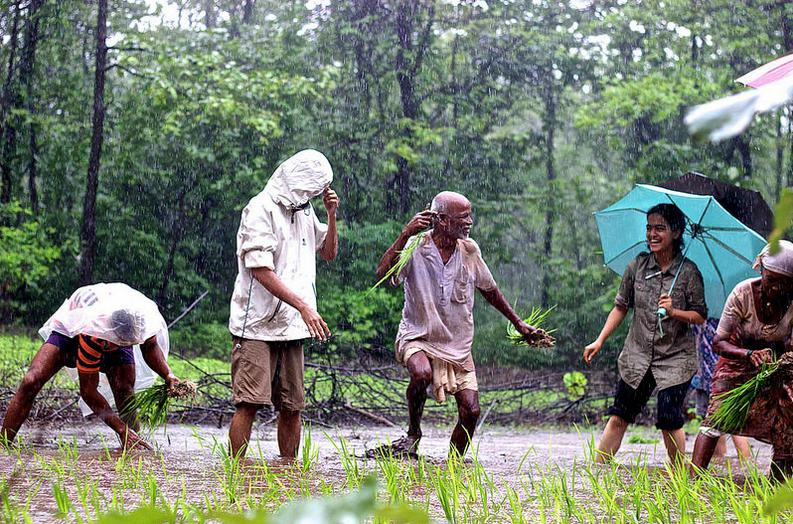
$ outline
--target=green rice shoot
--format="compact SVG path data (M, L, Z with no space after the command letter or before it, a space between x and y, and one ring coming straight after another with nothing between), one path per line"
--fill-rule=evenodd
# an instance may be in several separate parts
M122 411L121 415L136 415L142 426L147 429L152 430L167 423L167 416L174 400L182 400L195 397L197 387L192 381L180 381L170 388L163 382L159 382L142 391L135 393Z
M396 262L381 279L370 288L370 292L381 284L394 276L398 278L401 272L412 257L413 253L428 233L425 231L414 236L411 242L406 245L403 249L399 251L399 256Z
M524 322L538 329L537 336L530 341L520 333L518 331L513 324L509 323L507 327L507 338L513 345L520 346L528 346L545 348L549 348L555 346L555 339L550 335L556 331L556 329L545 330L541 327L547 319L550 313L557 307L555 305L545 309L539 306L533 306L531 311L528 317L524 318Z
M761 390L767 385L771 377L777 370L779 366L779 361L763 363L756 375L739 386L714 398L721 401L720 405L711 417L711 422L718 430L729 433L737 432L743 428L746 422L750 409Z

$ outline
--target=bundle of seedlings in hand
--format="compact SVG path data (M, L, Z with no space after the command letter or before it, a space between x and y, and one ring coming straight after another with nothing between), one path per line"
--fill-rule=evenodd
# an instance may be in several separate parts
M779 367L779 360L768 363L763 363L760 368L759 373L739 386L715 397L722 402L711 417L711 422L716 429L724 432L731 433L741 430L745 424L752 405L760 392L768 383L771 377Z
M193 399L197 391L197 385L190 381L179 381L170 387L161 382L135 394L125 407L122 414L136 414L141 424L148 429L153 429L167 422L167 415L173 400Z
M401 250L399 252L399 256L396 262L380 280L370 288L370 292L387 280L394 276L398 278L400 274L411 258L414 252L426 236L427 232L425 231L414 236L410 242Z
M507 338L513 345L520 346L529 346L541 348L550 348L555 346L555 338L551 336L555 329L545 330L540 327L545 321L550 313L556 306L545 309L535 306L528 317L524 319L524 322L538 329L535 333L527 338L519 332L513 324L508 324L507 331Z

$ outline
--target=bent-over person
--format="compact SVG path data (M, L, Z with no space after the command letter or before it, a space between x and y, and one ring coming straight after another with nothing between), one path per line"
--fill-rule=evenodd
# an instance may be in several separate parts
M167 326L155 303L136 290L122 283L100 283L78 288L49 319L39 331L45 341L34 357L8 407L0 433L0 437L6 443L12 442L28 415L41 388L63 367L76 368L80 395L90 411L117 433L123 446L129 448L137 446L152 449L136 432L138 428L137 414L126 408L136 386L143 387L152 379L152 371L161 377L170 388L180 383L166 362L168 339ZM133 348L139 344L144 363L136 363ZM105 374L109 387L103 387L99 372ZM121 414L116 414L109 401L111 397Z
M422 435L420 424L429 385L437 402L444 402L447 394L453 395L457 403L459 418L451 437L451 450L462 456L470 443L480 414L478 387L472 352L474 328L473 314L474 294L476 289L527 338L538 335L538 330L522 321L503 296L483 259L478 244L468 237L473 222L471 203L463 195L452 192L441 192L433 199L430 210L420 212L410 220L391 247L384 254L377 268L378 278L382 278L397 261L400 252L421 231L431 226L394 283L404 283L404 309L396 341L396 358L409 371L410 379L406 394L409 416L408 435L393 443L393 450L415 455Z

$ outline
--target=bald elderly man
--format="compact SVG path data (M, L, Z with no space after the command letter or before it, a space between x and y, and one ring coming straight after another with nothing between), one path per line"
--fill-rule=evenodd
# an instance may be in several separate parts
M537 335L537 330L521 320L503 296L483 259L478 244L468 237L473 224L471 203L463 195L452 192L441 192L433 199L430 210L420 212L409 221L394 243L384 254L377 268L377 278L382 278L396 262L400 251L420 232L429 227L433 227L423 238L394 284L403 283L405 299L402 318L396 341L396 359L409 370L410 380L406 393L409 415L408 435L392 444L394 450L415 455L422 435L420 423L427 396L427 388L431 383L435 399L443 403L448 393L455 397L458 409L458 421L452 433L450 451L463 456L471 440L480 414L477 379L472 354L474 289L478 289L482 296L511 322L519 332L529 339Z

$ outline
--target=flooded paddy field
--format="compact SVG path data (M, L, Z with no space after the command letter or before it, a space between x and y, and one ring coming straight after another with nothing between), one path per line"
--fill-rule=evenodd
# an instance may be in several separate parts
M294 463L278 458L274 424L256 427L248 458L240 463L230 460L226 453L227 427L171 425L151 436L158 452L138 451L122 453L115 435L98 422L88 422L56 427L41 422L24 426L18 447L0 454L3 489L3 522L89 522L111 511L126 512L148 504L174 512L181 521L200 521L209 511L265 508L273 512L288 502L309 497L333 497L358 488L369 473L379 478L379 499L385 503L406 501L428 513L434 521L482 522L787 522L761 515L762 505L774 488L764 479L770 460L770 447L753 442L757 464L742 468L730 447L727 460L714 466L714 473L691 482L685 473L674 473L665 466L666 454L657 431L639 426L629 433L614 465L592 466L591 447L601 429L484 427L474 442L474 449L463 463L447 461L449 427L428 427L421 443L419 460L392 457L364 458L365 450L401 437L401 429L373 427L314 428L305 432L300 455ZM688 450L694 446L689 435Z

